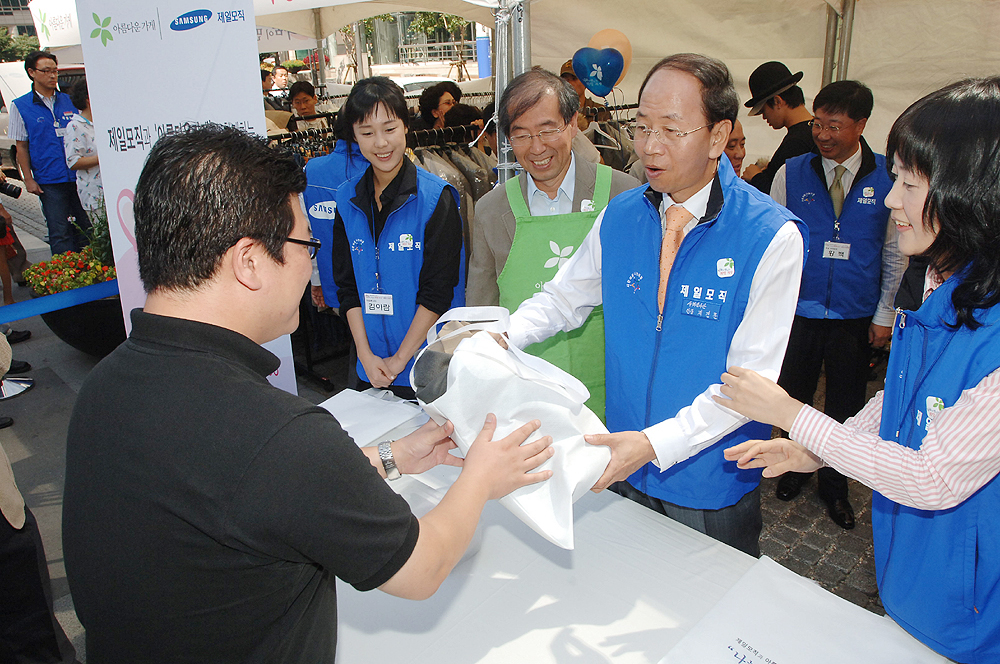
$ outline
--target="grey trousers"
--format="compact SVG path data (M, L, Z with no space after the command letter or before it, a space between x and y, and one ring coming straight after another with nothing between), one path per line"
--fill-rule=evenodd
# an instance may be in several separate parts
M759 485L734 505L716 510L706 510L689 508L673 504L648 495L634 488L626 480L611 485L609 489L631 500L748 554L755 557L760 557L759 538L762 527Z

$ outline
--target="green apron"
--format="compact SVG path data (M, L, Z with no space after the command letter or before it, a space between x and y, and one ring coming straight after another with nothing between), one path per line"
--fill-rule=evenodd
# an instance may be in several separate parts
M523 195L517 178L508 179L505 184L506 194L516 222L515 233L508 259L497 281L500 295L499 304L511 311L515 311L520 304L542 290L543 285L554 277L558 269L579 247L610 198L611 167L597 165L593 211L547 216L532 216ZM586 405L603 420L605 416L604 326L603 307L597 306L582 326L569 332L560 332L544 341L527 347L526 351L546 360L568 372L583 382L592 394Z

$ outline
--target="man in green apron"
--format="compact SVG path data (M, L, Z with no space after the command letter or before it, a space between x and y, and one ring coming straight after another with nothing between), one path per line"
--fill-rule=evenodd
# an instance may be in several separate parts
M504 91L499 104L499 125L511 142L515 157L526 172L487 193L477 204L466 299L469 306L500 305L512 311L538 291L576 251L611 197L640 184L629 175L575 157L571 147L577 131L579 97L568 83L546 70L534 69L517 76ZM604 336L602 307L596 307L585 325L567 334L562 332L526 350L572 373L589 387L591 398L586 405L604 419Z

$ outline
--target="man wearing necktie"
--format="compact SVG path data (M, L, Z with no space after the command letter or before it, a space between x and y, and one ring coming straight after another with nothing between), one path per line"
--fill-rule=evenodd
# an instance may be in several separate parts
M759 473L743 471L724 461L722 450L734 441L770 436L770 429L714 403L723 369L746 361L776 379L792 322L804 255L803 234L795 217L737 176L723 153L740 104L725 64L700 54L677 54L654 65L640 89L634 141L649 183L616 196L599 216L580 248L541 291L519 307L511 318L510 341L520 348L581 325L595 306L604 304L605 328L606 414L610 434L587 436L588 442L610 446L613 460L594 488L597 492L616 482L615 491L665 515L753 555L759 555L760 510Z
M896 242L896 231L882 202L892 185L883 155L875 154L861 136L873 107L872 91L857 81L836 81L818 92L813 105L812 135L820 153L791 158L777 172L770 194L804 221L809 227L809 251L803 275L796 315L778 383L797 399L812 405L821 369L825 365L826 384L825 413L841 423L858 412L865 403L871 346L884 346L890 337L894 315L893 300L906 264ZM849 502L847 480L831 467L818 470L819 495L827 505L831 518L844 529L854 528L854 512ZM796 497L811 474L786 473L779 481L775 495L785 501Z

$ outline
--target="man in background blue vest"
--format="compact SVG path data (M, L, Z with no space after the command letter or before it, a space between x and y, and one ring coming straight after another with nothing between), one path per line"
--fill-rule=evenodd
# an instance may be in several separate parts
M882 203L892 185L883 155L873 153L861 135L874 105L871 90L857 81L837 81L821 89L813 103L812 136L820 155L809 154L791 158L777 171L771 190L772 197L802 219L809 227L809 250L787 352L778 382L794 398L812 405L821 369L825 365L826 384L825 413L841 423L865 406L871 346L883 347L890 338L894 315L893 300L907 262L898 250L895 225L888 222L889 210ZM819 495L827 505L831 519L846 530L855 527L846 479L831 467L818 470ZM791 501L811 474L787 473L778 481L777 498Z
M16 142L17 162L27 191L39 196L48 231L48 241L52 254L79 250L87 244L86 237L75 227L89 228L90 221L79 200L74 173L67 165L63 142L66 126L77 111L66 93L58 91L58 69L56 57L48 52L34 51L25 58L25 70L33 82L31 92L14 100L10 107L8 136Z
M724 368L749 362L766 375L777 378L793 317L803 263L804 237L794 216L740 178L723 155L740 104L729 71L721 61L697 54L676 54L654 65L640 89L634 142L649 184L618 194L601 213L580 248L541 291L521 305L511 318L510 342L522 348L564 330L579 328L597 304L605 307L606 422L611 434L587 436L588 442L610 446L613 459L593 489L599 491L618 481L615 490L638 503L755 556L759 555L760 511L759 472L743 471L724 461L722 450L736 441L770 437L770 427L743 418L714 402Z

